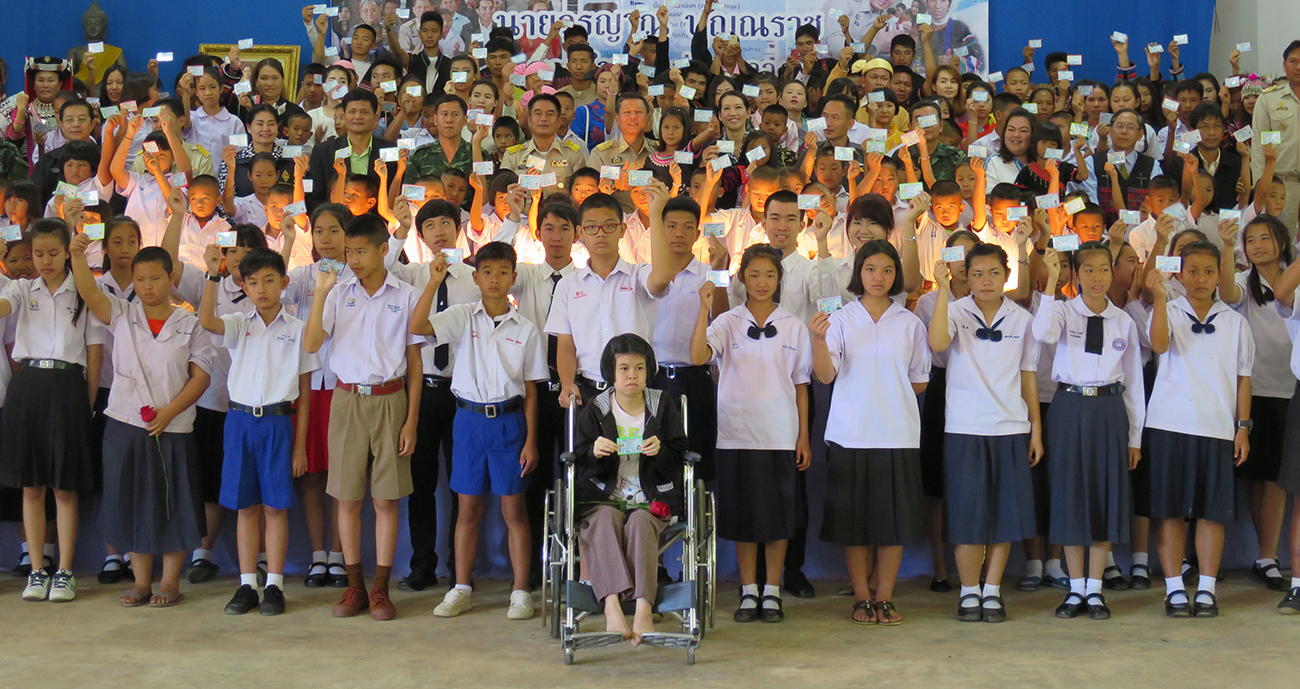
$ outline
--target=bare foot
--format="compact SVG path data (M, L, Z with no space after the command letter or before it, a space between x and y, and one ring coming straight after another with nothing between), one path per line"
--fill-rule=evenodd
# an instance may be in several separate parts
M638 599L632 625L634 636L632 643L633 646L638 646L642 641L642 636L645 634L655 633L655 629L653 619L653 611L648 602L643 599Z
M607 596L605 615L607 622L607 632L615 633L619 633L624 641L634 638L632 630L628 628L626 620L622 612L621 605L618 603L617 596ZM613 602L609 602L612 598Z

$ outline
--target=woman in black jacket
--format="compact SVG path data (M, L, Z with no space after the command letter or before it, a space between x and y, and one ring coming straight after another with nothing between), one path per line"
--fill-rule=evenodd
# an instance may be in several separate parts
M645 387L656 366L653 350L645 340L631 333L612 337L602 354L601 373L611 386L586 404L575 429L575 492L582 520L579 531L580 549L597 600L604 600L608 631L619 633L638 646L643 634L653 632L653 604L656 597L659 535L673 517L683 517L682 455L688 450L680 410L668 395ZM622 600L635 601L635 613L630 630L621 610Z

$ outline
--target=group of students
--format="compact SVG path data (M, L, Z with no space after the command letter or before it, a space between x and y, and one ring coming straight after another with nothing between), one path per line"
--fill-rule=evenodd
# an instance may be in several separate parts
M956 546L959 621L1005 621L1001 584L1012 543L1023 542L1029 562L1017 589L1064 588L1057 617L1110 617L1103 589L1150 588L1150 519L1156 527L1169 616L1217 616L1216 580L1238 479L1246 481L1260 550L1251 577L1285 595L1278 611L1300 614L1300 579L1286 579L1275 556L1288 493L1300 493L1300 407L1295 407L1294 300L1300 281L1274 145L1227 135L1263 82L1212 89L1191 81L1136 80L1119 39L1120 81L1114 86L1057 79L1068 59L1048 56L1049 85L1030 90L1031 63L1006 72L1003 90L936 57L900 34L886 59L854 54L850 40L837 60L819 57L817 27L799 28L797 53L778 75L757 73L727 39L707 40L707 4L686 63L670 62L667 36L628 35L628 54L645 62L597 66L581 25L563 30L565 65L522 59L507 28L471 40L473 54L443 55L445 18L433 11L419 17L423 54L405 51L394 20L389 52L369 53L377 29L361 23L350 34L351 60L308 66L300 105L288 102L275 60L245 70L237 55L188 58L170 99L153 78L132 102L71 84L71 66L53 57L29 61L26 97L4 126L32 178L6 184L1 311L14 368L0 366L8 404L0 420L0 513L23 523L25 600L72 601L79 496L86 495L107 551L100 582L134 581L121 606L178 604L182 571L196 585L218 573L211 550L227 511L235 511L240 583L225 612L283 613L289 512L301 492L313 554L305 585L343 588L335 616L396 617L389 590L404 497L413 555L403 586L419 592L436 584L438 536L446 538L452 586L433 614L449 618L470 610L485 495L499 495L513 573L508 618L533 617L545 494L555 475L566 409L576 404L582 576L605 606L608 627L635 643L652 630L660 532L683 511L682 461L688 450L717 497L718 536L735 543L741 589L736 622L784 620L781 592L813 596L802 570L810 506L804 472L823 443L828 475L820 539L845 547L855 624L900 625L895 585L905 545L930 542L936 592L949 592L946 543ZM367 487L375 514L375 576L366 588L360 532ZM58 105L57 139L24 116L35 101ZM439 524L435 492L444 470L454 497L450 524ZM1287 89L1300 90L1300 40L1286 49ZM1111 546L1129 542L1134 556L1125 578ZM303 10L319 48L330 21ZM1179 104L1163 113L1142 103L1167 95ZM1300 558L1300 520L1292 524L1292 558Z

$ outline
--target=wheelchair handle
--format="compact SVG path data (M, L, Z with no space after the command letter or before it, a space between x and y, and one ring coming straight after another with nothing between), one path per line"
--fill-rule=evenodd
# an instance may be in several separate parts
M573 465L576 460L576 453L570 451L561 454L559 458L562 466L567 467Z
M567 450L570 455L574 452L575 444L575 418L577 406L576 401L576 396L572 394L569 395L567 410Z
M701 461L701 457L699 453L688 451L682 454L683 464L690 466L694 466Z

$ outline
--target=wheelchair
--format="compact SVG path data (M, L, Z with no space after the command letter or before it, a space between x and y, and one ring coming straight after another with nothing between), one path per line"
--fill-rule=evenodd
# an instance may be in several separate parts
M701 459L697 453L688 452L684 454L685 517L666 527L660 537L659 553L662 557L667 550L680 543L678 558L681 564L681 581L660 585L653 608L657 619L675 618L681 625L681 632L658 632L643 635L643 645L685 649L687 664L694 664L697 650L707 628L714 627L714 605L716 598L716 569L715 507L713 494L705 489L704 482L694 478L695 465ZM582 621L592 614L603 615L604 607L596 598L590 586L579 582L578 517L575 504L575 473L574 432L576 405L570 400L567 417L567 452L562 455L563 475L546 494L542 562L542 623L549 627L551 638L560 640L565 665L572 664L576 650L617 645L623 641L620 634L603 631L583 632L578 629ZM686 399L683 395L681 401L682 423L686 424Z

